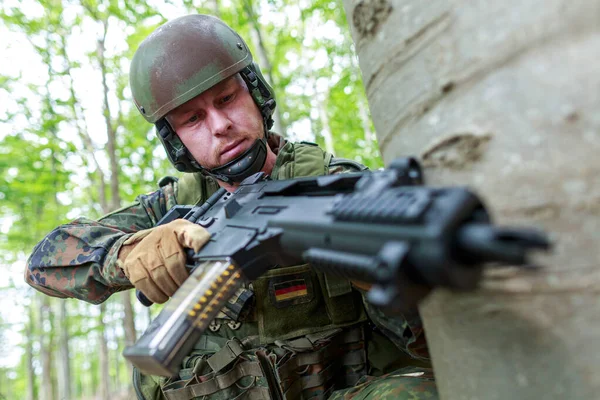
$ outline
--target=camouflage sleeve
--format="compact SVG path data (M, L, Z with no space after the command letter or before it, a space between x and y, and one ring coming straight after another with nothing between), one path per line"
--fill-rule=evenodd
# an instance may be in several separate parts
M329 174L333 175L334 174L348 173L365 171L369 168L355 161L343 158L339 158L333 157L329 164Z
M102 303L113 293L133 287L124 273L116 264L117 256L123 242L135 232L153 227L166 211L176 204L177 182L172 180L156 191L145 195L138 196L133 204L109 214L96 221L84 218L80 218L56 228L36 245L27 262L25 273L25 281L34 288L51 296L65 298L72 297L95 304Z
M422 321L417 311L398 316L390 316L384 313L380 308L373 305L366 300L366 293L362 290L358 290L361 292L365 309L369 318L378 329L400 349L413 358L422 361L430 361L429 353Z
M386 314L380 309L367 301L365 296L366 292L355 286L356 290L361 292L365 309L370 320L379 330L399 348L415 359L423 361L429 361L429 354L422 322L421 318L416 310L413 314L409 314L398 316L390 316ZM368 168L357 162L341 158L333 158L329 167L329 173L333 174L364 171Z

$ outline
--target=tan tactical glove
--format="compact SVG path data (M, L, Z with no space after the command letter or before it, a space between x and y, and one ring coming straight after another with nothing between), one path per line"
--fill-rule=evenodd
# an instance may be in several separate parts
M370 283L365 282L356 280L350 280L351 284L355 287L364 291L368 291L372 288L372 284Z
M184 248L190 248L198 252L210 238L209 232L202 227L186 220L178 219L167 224L137 232L124 242L119 252L117 264L122 268L125 274L132 284L144 294L147 298L155 303L165 303L185 280L189 274L185 266L186 262L186 253Z

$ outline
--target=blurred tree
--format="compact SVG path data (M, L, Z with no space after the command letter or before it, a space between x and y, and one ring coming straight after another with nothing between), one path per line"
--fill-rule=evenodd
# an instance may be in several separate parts
M555 251L532 262L543 267L536 270L507 270L490 274L480 290L468 294L439 290L420 305L441 399L590 399L599 397L600 375L595 373L600 363L598 275L600 176L599 62L600 50L600 1L504 1L500 2L391 0L373 1L344 0L385 162L400 156L420 156L429 184L469 186L480 194L498 222L542 227L550 233Z

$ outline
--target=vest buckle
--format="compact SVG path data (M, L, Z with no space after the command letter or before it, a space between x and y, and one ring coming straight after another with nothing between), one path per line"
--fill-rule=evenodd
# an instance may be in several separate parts
M226 342L224 346L207 359L207 363L215 373L217 373L229 365L238 358L238 356L242 354L244 350L243 346L239 339L234 337Z

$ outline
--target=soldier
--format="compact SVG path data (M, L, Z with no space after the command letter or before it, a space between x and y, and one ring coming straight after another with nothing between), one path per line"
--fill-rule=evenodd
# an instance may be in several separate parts
M135 287L156 303L165 303L186 278L184 247L199 251L210 235L202 228L182 219L155 228L155 224L175 204L201 204L221 186L232 192L243 179L262 170L274 180L364 170L357 162L336 158L311 143L293 143L270 131L276 99L242 38L221 20L207 15L190 15L165 23L144 40L131 61L130 80L134 102L145 119L156 126L157 134L176 170L187 173L180 179L169 177L161 179L155 192L139 196L134 203L94 221L81 218L55 229L35 247L26 267L25 280L33 287L51 296L72 297L99 304L116 292ZM139 399L167 399L171 400L240 398L261 399L365 399L438 398L428 365L422 328L418 316L390 318L364 300L365 285L318 273L306 265L272 269L264 276L242 288L216 318L184 362L179 376L168 379L134 373L134 383ZM274 285L291 288L283 292L273 290Z

